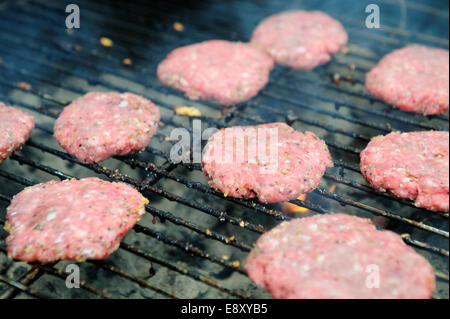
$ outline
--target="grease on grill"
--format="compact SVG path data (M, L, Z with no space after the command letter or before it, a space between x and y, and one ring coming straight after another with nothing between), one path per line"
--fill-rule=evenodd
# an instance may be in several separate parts
M175 109L176 114L179 115L187 116L192 117L197 117L202 115L201 111L195 107L183 106L177 106Z
M100 44L105 47L112 47L114 44L113 40L112 40L109 38L105 37L101 37L100 40Z

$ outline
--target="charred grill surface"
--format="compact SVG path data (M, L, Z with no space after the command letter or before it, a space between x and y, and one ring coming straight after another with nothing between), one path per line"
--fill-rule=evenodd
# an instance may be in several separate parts
M393 131L448 130L448 114L430 117L402 112L371 98L364 88L364 76L384 54L412 42L448 49L448 1L380 1L383 29L375 30L365 28L365 5L355 6L353 1L290 1L288 6L285 1L127 1L77 1L81 12L81 29L65 30L66 1L10 1L0 2L0 101L28 112L35 117L36 126L25 146L0 165L0 227L4 225L6 208L13 196L27 186L50 180L95 176L108 180L125 182L137 188L150 200L146 215L123 240L119 250L106 260L80 263L81 278L80 289L69 289L65 286L67 261L45 265L14 262L6 257L6 231L0 230L0 298L30 297L35 298L74 297L109 298L197 298L214 297L253 298L270 296L252 283L243 270L246 257L257 237L282 221L297 217L279 205L264 205L251 200L227 198L207 185L199 164L170 163L170 149L175 142L169 138L173 128L184 127L192 133L192 118L175 114L175 106L194 106L200 110L202 128L260 124L278 121L287 123L300 131L310 130L326 141L334 161L334 168L328 170L319 188L305 198L290 202L306 209L302 216L339 212L372 218L378 226L395 231L410 245L429 260L435 269L437 280L436 298L448 298L449 248L448 214L436 213L417 208L410 202L377 192L368 185L359 171L359 154L372 137ZM179 46L216 38L235 41L248 41L256 24L270 14L294 8L323 10L343 23L349 35L349 44L327 64L312 71L294 71L278 66L273 71L268 85L250 101L224 108L216 103L188 101L183 94L162 85L156 78L156 67L166 54ZM86 92L97 91L128 91L148 98L160 107L162 124L146 150L133 156L112 158L101 164L82 164L61 149L52 137L54 122L65 105ZM112 46L108 46L102 36L112 40Z

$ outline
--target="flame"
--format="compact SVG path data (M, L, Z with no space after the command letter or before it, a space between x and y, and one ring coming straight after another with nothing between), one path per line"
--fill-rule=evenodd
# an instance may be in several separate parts
M337 187L337 183L335 183L331 185L328 191L331 193L334 193Z
M282 202L281 208L284 213L292 214L295 213L305 213L309 212L309 209L287 202L283 203ZM302 194L296 199L303 201L307 200L306 199L306 194Z

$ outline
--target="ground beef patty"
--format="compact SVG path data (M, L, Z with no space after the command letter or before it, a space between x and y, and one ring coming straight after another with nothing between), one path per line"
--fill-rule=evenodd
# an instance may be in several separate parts
M7 250L12 258L29 262L36 261L47 263L65 259L82 261L88 259L104 259L117 249L122 238L136 223L145 212L145 206L148 202L140 193L133 188L123 183L114 183L103 181L97 178L87 178L82 180L52 181L27 188L15 196L7 210L5 230L10 233L6 240Z
M416 206L434 211L449 212L449 133L442 131L430 131L428 132L392 133L385 136L378 136L372 139L368 145L361 153L361 172L374 188L383 192L388 191L398 197L414 200Z
M435 278L432 266L420 255L404 243L399 235L389 231L378 231L371 220L342 214L329 214L297 219L281 224L259 238L246 263L246 270L250 278L258 285L265 288L276 298L320 299L349 298L367 299L372 298L430 298L435 288ZM379 285L376 289L377 284L377 276L379 280Z
M449 54L448 50L437 49L419 45L411 45L395 51L385 56L366 76L366 88L373 96L397 107L401 110L429 115L440 114L448 110L449 104Z
M247 100L255 96L268 82L269 74L273 67L273 62L271 58L248 44L231 42L219 40L212 40L179 48L171 52L158 67L157 74L160 81L164 84L184 92L191 99L211 99L216 100L223 105L228 105Z
M251 198L257 196L260 202L267 203L273 203L296 199L299 195L309 192L318 186L326 168L333 166L327 145L314 134L310 132L300 133L284 123L273 123L255 126L226 128L216 133L209 139L204 151L202 162L205 175L212 179L210 185L223 192L225 196Z
M91 92L79 98L65 108L56 121L54 129L54 136L59 145L81 162L86 163L100 162L114 155L126 155L144 149L148 144L151 138L157 131L160 115L158 107L147 99L131 93L101 92Z
M25 143L34 127L34 120L32 116L27 114L16 108L6 106L6 105L0 102L0 163L11 155L14 151Z
M341 23L335 20L323 12L317 11L306 11L296 10L273 15L263 20L256 28L251 39L251 43L267 52L274 58L276 62L290 67L296 69L303 69L310 70L321 64L328 62L333 54L337 52L347 43L348 37L346 32Z

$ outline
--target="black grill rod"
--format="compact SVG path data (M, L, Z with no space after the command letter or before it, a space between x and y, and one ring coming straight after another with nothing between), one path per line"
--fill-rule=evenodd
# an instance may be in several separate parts
M431 232L449 239L449 233L445 231L436 228L407 218L402 217L387 211L379 209L351 200L339 195L331 193L321 188L319 188L314 191L322 195L338 202L348 204L361 209L392 219L408 224L417 228ZM331 213L333 212L324 209L319 206L311 208L305 201L295 200L296 201L291 201L291 203L314 210L316 210L321 213Z
M198 233L220 242L224 244L233 246L245 252L249 252L252 248L251 246L236 239L232 240L223 235L209 229L205 229L181 218L176 217L171 214L152 207L147 204L146 208L153 216L157 216L164 220L168 220L177 225L185 227Z
M344 145L337 143L333 142L326 138L322 138L328 146L354 155L359 155L361 151L361 150L352 146ZM252 122L256 124L263 124L267 123L265 122L260 119L250 116L239 114L240 115L235 115L237 116L241 119L246 120ZM288 124L290 122L288 116L285 116L285 120ZM253 103L253 104L263 108L263 104L256 104L256 102ZM270 106L269 109L271 109ZM273 112L276 113L276 111Z
M404 117L405 114L401 115L392 114L387 111L379 111L375 109L366 107L367 108L361 107L355 104L340 99L337 95L343 92L350 95L360 98L363 98L369 100L371 104L375 102L379 103L385 107L393 108L394 107L381 101L375 99L368 94L363 93L351 92L340 87L337 87L330 83L315 81L307 77L301 77L301 81L306 81L317 87L324 87L324 90L332 90L336 92L330 93L335 96L334 98L328 97L321 94L315 94L310 91L302 89L300 85L295 85L295 81L288 81L289 84L285 84L271 83L271 85L285 89L286 89L328 102L333 103L339 108L343 107L348 109L355 110L373 115L391 119L403 123L427 129L442 130L442 127L436 126L413 120ZM433 116L432 119L437 119L447 121L449 119L441 116ZM294 78L300 78L298 75ZM345 76L342 80L345 81ZM415 114L411 114L412 117Z
M118 74L116 69L101 68L97 65L89 64L88 59L79 60L79 65L84 64L90 70L96 70L99 72L105 72L129 81L135 82L140 85L148 87L150 83L143 83L136 79L120 74ZM80 73L75 69L68 70L62 68L61 65L55 65L44 59L40 61L41 63L56 69L56 70L67 73L71 75ZM97 77L93 78L84 74L79 77L88 81L89 82L98 84L107 83L103 85L110 87L115 86L112 84L102 80ZM158 83L156 87L150 87L152 89L165 94L170 94L175 91ZM28 60L33 63L37 61L36 56L32 59L27 56L26 57L20 56L20 50L23 50L23 44L21 44L22 49L15 51L14 53L24 59ZM75 59L80 59L82 56L76 52L71 50L63 50L64 54L71 53ZM222 106L210 102L207 106L217 111L222 111ZM37 48L29 43L25 44L34 50L43 50L46 55L50 53L45 52L46 48L41 45ZM177 91L179 97L187 101L185 96ZM62 50L60 46L53 44L55 49ZM213 121L213 118L205 118L206 121ZM10 55L11 51L4 51L6 53ZM55 50L49 51L54 55ZM59 102L63 105L67 103L67 102ZM123 88L119 88L120 92L124 90ZM27 72L21 69L22 73ZM191 100L186 103L193 103ZM136 94L146 95L142 93L138 93ZM131 91L133 89L126 88ZM4 38L0 40L5 41ZM9 66L10 68L16 66ZM6 40L10 42L10 39ZM71 61L72 64L75 61Z
M105 299L116 299L117 297L110 294L103 290L101 290L92 285L88 284L83 281L79 283L81 288ZM47 265L39 264L34 264L42 271L60 279L66 280L67 276L60 270L54 268ZM11 198L0 193L0 199L9 203L11 200ZM2 246L0 249L3 253L7 254L6 249ZM0 224L4 225L6 221L0 218ZM22 291L19 287L14 286L13 288ZM21 284L21 285L26 287L30 289L28 286Z
M47 94L39 92L33 89L29 90L24 89L16 86L7 81L0 79L0 83L13 88L19 90L29 93L35 94L44 99L48 99ZM357 154L361 151L350 146L340 145L331 141L327 141L329 145L330 145L339 149L356 154ZM25 71L22 71L23 74L27 76L28 79L32 77L36 78L36 76L32 74ZM223 127L224 123L220 121L213 122L219 127ZM175 126L177 125L171 120L165 120L166 124L171 124ZM202 118L209 122L213 121L210 117L204 117ZM304 106L313 110L315 110L315 108L305 104ZM261 106L256 104L256 102L252 102L251 101L252 105ZM319 127L323 128L327 126L321 124ZM351 135L353 134L347 131L346 135ZM327 111L323 111L328 113L335 114L335 113ZM52 97L49 101L56 101ZM315 125L313 121L310 121L311 125ZM62 102L58 102L62 105L65 104ZM269 107L268 106L271 111L275 110ZM4 65L0 65L0 67L5 67ZM279 112L277 109L273 112ZM43 81L39 77L38 80ZM334 129L330 128L330 132ZM341 133L337 129L337 133ZM64 88L65 87L60 85L60 87ZM157 98L152 100L157 101ZM83 90L79 92L84 92ZM36 111L40 112L38 109ZM242 118L244 116L239 116ZM65 89L70 90L66 88L65 88ZM189 130L188 128L185 129Z
M407 244L421 248L446 257L449 257L449 251L444 249L432 246L424 242L422 242L412 239L410 234L402 234L401 236L402 238ZM447 276L448 278L448 273Z
M127 34L126 38L129 38L130 36L130 34ZM147 34L148 30L148 29L144 29L144 30ZM200 32L205 32L201 30ZM124 47L124 49L128 49L126 48ZM91 13L89 12L88 12L86 13ZM137 27L135 26L134 26L132 27Z
M390 199L424 212L427 213L431 213L428 210L416 207L412 202L391 195L387 193L381 193L368 186L327 173L325 173L324 177L339 183L359 190L365 192L369 192L375 195ZM213 189L198 182L192 182L181 177L169 173L157 168L146 166L155 173L183 184L189 188L193 188L206 193L212 194L220 198L223 198L223 194ZM230 197L226 199L249 208L256 208L257 210L274 217L276 219L281 221L285 220L289 220L292 218L282 213L275 210L269 209L265 206L247 200L237 199ZM146 165L133 158L129 159L120 159L131 165L136 165L144 168ZM359 168L347 165L343 165L335 160L334 165L336 167L341 167L349 169L361 174ZM201 166L182 163L178 164L184 166L188 169L193 170L202 171ZM449 218L449 215L441 212L432 212L445 218ZM314 210L320 209L321 208L312 206L307 208Z
M224 196L223 195L198 183L192 183L179 177L176 177L166 173L162 170L150 167L144 163L136 160L137 159L120 159L133 166L138 166L145 169L150 169L158 174L164 174L164 176L176 181L181 182L188 187L192 188L213 194L219 197ZM415 207L412 203L398 199L392 196L377 192L369 187L328 174L325 174L325 177L354 188L389 198L410 206ZM290 219L278 212L274 212L273 210L261 209L257 210L275 217L281 217L281 220L288 220ZM48 167L46 171L58 177L67 179L72 177L56 171ZM166 217L159 215L159 217L168 218L167 219L173 222L180 223L186 225L183 220L178 220L169 213L164 213ZM320 206L316 206L303 202L303 206L310 209L320 212L323 212ZM212 236L221 241L227 243L227 239L220 235L216 235L211 232ZM245 201L235 200L239 204L248 204L244 206L250 207L256 204L251 204ZM229 216L225 214L223 215L218 215L219 220L225 218L226 221L230 222ZM203 234L204 230L193 225L189 225L196 231ZM18 159L24 161L28 161L27 159L18 157L17 155L13 155L13 159ZM239 226L242 221L236 221L234 225L239 222ZM33 163L35 167L41 164ZM449 216L441 214L444 218ZM40 168L41 170L45 170L45 168ZM246 249L249 247L240 247Z
M409 120L408 121L409 124L418 125L424 127L424 125L418 122L413 121ZM352 105L348 105L348 103L342 103L345 105L343 106L355 108L356 107ZM364 112L368 112L368 110L361 108L359 108L360 110ZM396 118L397 121L403 121L403 118ZM318 97L320 98L320 96L315 96ZM90 81L94 81L96 80L92 80ZM385 116L384 114L381 116ZM116 60L113 61L117 62ZM444 118L443 118L444 120L446 119ZM167 89L166 87L165 89Z
M338 202L355 207L379 215L400 221L420 229L428 231L444 237L449 239L449 232L424 224L421 222L419 222L406 218L400 216L385 210L379 209L344 197L334 193L330 193L330 192L322 188L318 188L313 192L315 192L327 198L332 199Z
M301 122L303 123L321 128L329 132L345 135L350 137L359 139L365 141L369 141L370 137L363 134L357 133L343 129L334 127L320 122L315 120L306 119L302 116L298 116L291 110L286 111L286 112L259 102L260 98L258 98L257 101L250 101L248 105L260 108L265 109L284 118L287 123L290 124L297 122ZM247 120L248 119L258 120L256 118L250 117L247 116Z
M267 89L260 92L260 96L264 96L296 106L300 108L305 109L329 116L335 118L346 121L351 123L360 125L379 130L383 132L390 132L390 131L387 125L383 125L365 120L348 116L333 112L323 108L307 104L292 98L288 97L287 95L283 95L270 92L270 87ZM267 105L258 103L258 106L271 110L273 110L273 108ZM338 105L334 102L336 109Z
M22 69L16 70L14 66L10 66L5 64L0 65L0 66L6 69L10 69L17 73L19 73L28 78L34 78L40 82L46 82L56 87L62 88L66 90L74 92L81 95L87 93L86 91L69 86L63 85L50 79L40 77L33 73ZM9 81L2 80L2 83L23 91L30 93L30 92L35 94L42 98L58 104L65 107L70 101L61 101L56 99L45 93L41 93L32 87L30 90L23 89L11 84ZM129 91L148 98L155 102L159 106L164 108L174 113L174 107L164 102L156 97L150 97L143 93L135 92L131 89L126 89ZM223 120L219 120L211 117L199 116L197 118L213 126L222 127L226 124ZM124 89L116 86L105 81L99 80L95 80L92 78L83 78L80 74L80 79L91 81L96 81L106 87L119 91L124 91ZM73 75L72 71L60 69L58 65L58 71L60 71ZM186 104L192 104L192 101L185 100ZM167 120L168 124L178 125ZM33 59L32 62L35 63L36 59ZM183 95L182 99L186 99Z
M12 105L16 105L43 115L56 119L58 115L54 113L49 111L45 108L37 108L11 98L3 98L3 102L4 101ZM149 146L144 149L150 154L161 157L168 161L171 157L165 152ZM36 123L36 128L42 130L51 135L53 135L52 131ZM165 138L166 136L160 133L155 133L155 137ZM0 85L5 84L0 78ZM12 86L8 83L5 85ZM23 89L18 88L19 90ZM188 128L185 129L189 130Z
M17 279L18 282L28 287L30 286L40 278L44 275L44 273L37 265L33 265L31 269ZM10 289L6 291L0 295L0 299L12 299L16 297L21 291L17 289L13 288L10 288Z
M431 129L439 129L439 127L434 127L430 125L421 124L419 121L424 118L448 122L449 118L444 115L421 115L422 119L410 119L403 117L406 115L415 116L420 114L402 111L397 116L389 113L389 111L366 110L365 108L358 107L358 105L340 100L333 100L340 103L341 103L347 107L357 109L361 111L394 119L400 122L403 122L409 124ZM354 97L368 100L371 104L375 103L379 103L386 109L390 110L396 107L389 104L370 95L370 94L366 89L362 92L354 91L339 86L330 82L318 82L306 77L303 77L301 73L290 72L288 76L290 76L294 79L299 78L303 81L308 81L313 85L330 89L339 93L343 92ZM333 72L331 69L336 66L341 67L348 67L348 64L332 61L317 73L325 74L325 79L330 79L338 72ZM353 85L358 84L365 88L365 77L363 73L362 78L350 75L351 79L347 79L345 75L341 77L340 81L349 83ZM294 86L285 85L294 89L298 89Z
M166 28L167 30L167 26L165 27L163 25L160 31L162 32L160 32L155 34L159 36L162 34L163 34L170 37L170 34L167 34L167 32L163 32L163 31L167 31L163 29ZM149 30L146 28L145 27L142 31L146 34ZM130 34L127 34L125 39L128 39L130 36ZM175 37L174 36L175 40L179 40L179 37ZM199 30L199 32L205 32L205 30ZM244 38L240 37L242 38L238 40L244 40ZM193 36L196 36L198 34L193 34ZM133 37L135 34L135 32L133 32ZM362 56L365 58L367 58L368 57ZM123 25L119 26L122 27L122 26ZM132 27L137 27L135 26L134 26Z
M236 297L246 299L250 296L239 290L233 290L220 285L217 281L207 276L192 271L187 268L183 268L172 264L165 261L157 258L133 246L123 242L121 242L120 247L125 250L129 252L139 256L153 263L158 264L182 275L187 276L193 279L201 282L214 288Z
M175 41L180 40L179 37L173 36L169 34L166 32L159 32L154 35L162 36L160 35L168 36L174 38ZM124 36L118 37L120 38L127 39L136 37L135 36L136 32L132 32L132 34L129 33ZM122 46L118 44L114 47L122 49L127 52L129 51L129 48ZM27 23L29 19L29 13L24 13L28 15L26 20L20 20L19 23ZM146 28L142 29L146 33L151 32L153 35L153 31L150 30ZM47 24L49 20L51 21L53 17L51 16L44 20ZM160 31L166 31L167 27L163 26L162 26ZM132 53L137 55L138 57L141 53L141 51L138 51L140 52ZM141 57L145 59L146 59L148 55L145 55ZM41 21L41 17L36 17L34 16L35 19L40 19ZM120 27L122 27L124 22L122 20L121 23ZM24 8L18 8L19 12ZM53 21L56 23L59 25L59 21ZM199 32L206 32L203 30L199 30ZM139 27L141 26L137 26L133 25L132 27ZM95 41L96 42L91 41L89 42L94 43L98 43ZM4 18L7 18L5 19L11 18L10 16ZM197 34L193 34L194 38ZM154 50L154 47L150 49ZM364 55L363 58L367 58ZM62 34L66 35L67 34L61 33ZM34 15L35 11L33 11ZM52 32L54 31L53 29Z
M33 78L40 83L44 82L56 87L71 91L80 95L87 93L88 92L71 86L67 86L47 78L40 77L29 71L21 69L17 70L14 66L3 64L0 67L13 71L27 77L28 82L33 82L28 79ZM33 88L29 90L18 87L8 81L2 79L2 83L23 91L28 93L32 93L44 99L62 106L66 106L70 101L62 101L54 98L48 94L39 92L39 91ZM174 113L174 107L157 98L147 96L146 94L134 92L131 90L127 90L130 92L135 93L150 99L160 107L164 108ZM222 127L224 124L223 122L210 117L202 116L198 116L197 118L211 125ZM124 89L116 86L105 81L98 80L99 83L106 87L119 91L124 91ZM69 75L73 75L72 71L64 70L57 70L68 73ZM170 122L169 118L166 123L162 121L164 124L171 124L176 125L176 123ZM92 79L82 78L80 75L80 79L94 80ZM33 58L33 62L37 61Z
M323 208L322 208L319 206L312 205L306 202L302 202L301 206L311 209L318 212L324 212ZM148 166L144 165L141 163L139 166L144 168L148 168ZM272 210L268 210L269 215L272 215L273 211ZM131 162L128 164L135 165L136 163ZM216 216L216 217L220 218L224 218L220 215ZM239 221L239 225L241 222L243 221ZM225 241L226 243L226 239L224 239ZM51 132L47 132L50 133L51 135ZM275 215L273 216L276 216L276 212ZM243 224L246 225L248 224ZM267 213L267 210L266 211ZM236 226L236 223L235 224Z
M419 122L418 124L420 124Z
M162 169L155 167L150 167L146 167L155 174L165 178L168 178L172 180L182 184L189 188L195 189L208 194L211 194L217 197L237 204L247 208L254 209L264 214L272 217L276 220L281 221L290 220L292 217L287 216L283 213L273 209L269 209L264 205L259 204L253 201L246 200L229 197L225 198L223 194L217 191L210 187L203 185L202 183L190 181L180 176L173 175L173 174ZM121 159L130 165L136 165L143 168L145 164L133 158L129 159ZM181 163L179 164L190 170L194 170L201 171L202 169L196 165L185 163Z
M353 147L344 145L340 145L336 143L330 141L326 141L329 145L344 151L356 154L359 154L360 150L357 149ZM31 92L24 89L15 86L8 82L1 79L0 78L0 83L2 83L7 86L13 87L15 89L21 90L29 93ZM39 93L39 92L34 91L32 92L33 93L44 99L47 99L46 94ZM307 105L304 106L310 108L314 109L314 108ZM29 76L31 77L35 77L34 75L30 74ZM0 67L4 67L4 65L0 65ZM28 72L22 71L26 74ZM239 117L243 118L245 117L241 116ZM171 120L167 120L168 123ZM38 111L40 110L35 110Z
M344 185L348 186L361 191L368 192L375 195L390 199L396 201L400 203L422 211L427 214L431 213L428 210L421 208L416 207L412 202L399 198L393 196L388 193L384 193L376 191L376 190L369 186L365 185L330 174L326 173L325 172L324 177L328 179ZM449 214L438 212L432 212L439 215L445 218L449 218Z
M132 282L136 283L140 286L154 291L161 295L174 299L180 299L176 294L172 292L168 292L150 283L145 280L139 278L113 265L102 260L92 260L88 262L106 270L127 279Z
M110 83L99 80L93 79L92 78L87 81L97 81L103 84L103 85L111 87L112 86ZM210 122L213 121L211 118L204 117L203 120ZM221 125L223 125L223 123L219 121L217 121L214 123ZM366 124L362 121L359 121L361 125L362 125ZM342 119L348 120L350 118L343 117ZM122 90L122 88L118 88L114 86L116 88L114 89ZM160 103L163 107L164 106L164 102L163 104L161 100ZM339 113L328 112L331 114L337 114ZM380 129L380 127L378 126L373 127L376 128ZM318 111L312 108L310 108L311 110L316 111ZM361 108L360 108L361 111L367 111ZM32 74L28 76L33 76L37 77L33 74ZM72 73L68 71L66 69L65 71L70 73ZM410 123L416 125L418 124L416 123ZM77 90L72 88L71 88L71 90ZM24 73L25 73L25 71L21 72ZM54 84L55 86L58 84ZM342 106L346 106L348 105L344 105ZM58 85L61 86L61 84Z
M37 299L50 299L51 297L45 294L35 291L27 286L21 283L8 278L5 276L0 274L0 282L1 282L7 285L13 289L17 290L23 293Z
M381 31L392 34L386 37L386 41L392 39L391 35L395 35L407 38L407 40L398 40L404 44L409 44L412 39L423 39L429 42L445 44L448 47L448 39L428 35L409 31L397 28L388 28L384 27ZM222 15L203 14L202 10L199 12L195 11L196 14L202 13L202 19L193 21L195 23L203 22L214 17L215 20L204 26L206 31L213 24L215 29L221 29L230 33L230 21L226 19L222 19ZM361 21L354 19L349 19L343 16L337 16L333 14L347 29L353 30L353 28L358 28L355 30L360 30L361 25ZM138 5L134 5L139 13L145 13L147 14L151 12L146 11L148 2ZM265 11L266 15L261 18L261 20L266 17L277 12L273 12L272 10L268 10L262 7L258 7L261 11ZM173 8L175 13L179 6L175 3L171 3L171 1L165 1L164 4ZM131 6L127 2L127 6L122 8L125 9L129 8L131 11ZM241 39L246 40L246 35L240 34ZM190 8L182 8L185 10L194 11ZM171 12L171 8L167 8L166 12ZM207 2L216 4L213 0ZM162 4L158 2L153 4L159 5ZM368 32L362 32L365 34L371 34ZM285 5L284 0L281 4ZM223 27L219 25L223 23ZM218 21L215 24L214 21ZM240 33L235 32L234 33L238 34ZM251 3L254 4L253 0Z
M122 242L121 244L121 248L137 255L152 262L154 262L181 274L202 282L210 286L230 294L236 297L243 298L248 298L248 295L240 291L234 291L230 289L223 287L214 280L204 275L201 275L186 269L181 268L173 265L165 261L152 256L132 246ZM5 201L10 202L10 198L0 193L0 199ZM4 224L6 222L0 218L0 223ZM66 177L71 178L68 174Z
M38 113L49 117L54 119L58 116L51 112L50 112L44 108L40 109L38 109L34 107L27 104L22 103L10 98L4 98L3 101L8 103L12 105L16 105L21 107ZM161 157L165 159L170 159L168 154L160 150L147 146L144 150L153 155ZM50 130L38 124L35 124L35 128L43 131L51 135L53 135L53 131ZM156 137L165 138L165 137L162 133L157 133L153 136ZM2 81L0 78L0 84L2 84L1 81Z
M350 131L340 128L333 127L315 120L308 119L302 116L297 116L290 110L285 112L277 108L273 108L263 104L256 102L261 99L257 97L256 101L249 101L249 106L260 107L270 110L273 113L281 116L290 124L296 122L301 122L309 125L318 127L326 130L329 132L345 135L354 138L360 139L364 141L369 141L370 137L366 135Z
M187 187L199 190L205 193L214 195L217 197L239 204L239 205L254 209L265 214L273 217L277 220L290 220L291 218L280 212L268 208L263 205L260 205L253 202L231 198L224 198L223 194L218 192L213 189L202 184L198 182L191 182L183 178L167 173L153 167L154 174L160 174L167 178L171 179L179 183L183 184ZM324 209L319 205L301 201L303 207L310 209L319 213L323 213ZM135 159L131 160L127 160L125 161L131 165L136 165L140 167L148 167L146 164ZM264 228L259 226L256 227L264 233ZM247 225L241 221L238 226L244 227L241 225ZM219 220L224 217L219 216Z
M376 213L383 216L405 222L411 225L431 232L433 231L433 227L419 223L413 221L381 210L375 209L369 206L340 197L335 200L369 211L372 213ZM201 257L206 258L216 263L220 263L232 268L235 268L232 263L228 263L214 257L210 257L200 249L188 243L186 244L189 246L184 246L185 249L190 251ZM444 249L438 248L416 240L411 239L409 234L407 243L419 245L423 248L448 257L448 252ZM133 229L138 232L143 232L159 240L164 235L142 226L136 225ZM31 183L23 178L0 170L0 175L6 177L10 177L20 183ZM183 249L183 247L176 239L175 241L169 240L165 240L164 242L173 244L177 247ZM289 201L295 205L302 206L306 205L303 201L295 200ZM319 193L326 197L326 191L318 189ZM331 198L337 197L335 194L331 194ZM333 213L330 211L325 211L322 213ZM242 270L243 273L246 272Z
M42 144L35 142L29 139L26 144L46 152L57 156L64 160L67 160L73 163L83 166L107 177L133 185L143 191L150 191L171 201L175 201L220 219L224 217L232 225L243 227L251 231L262 234L265 231L259 227L248 222L242 219L229 216L224 212L218 211L196 202L196 201L184 199L184 198L171 193L152 186L147 186L142 189L140 183L129 177L123 175L107 168L104 168L97 164L84 164L79 162L69 154L50 148Z
M174 224L185 227L193 231L208 237L208 238L216 240L228 245L236 247L243 251L247 252L251 250L251 246L235 239L236 240L231 241L225 236L210 230L197 225L181 218L177 217L170 213L154 208L147 204L146 210L154 216L160 217L161 219L168 220ZM29 166L40 170L52 175L60 178L61 180L74 178L75 177L57 171L52 168L30 160L17 154L13 154L10 158L17 161L21 164L25 164ZM223 219L233 225L241 225L241 222L249 228L250 223L231 217L224 212L223 215L219 217L219 220ZM123 180L126 178L110 170L108 170L102 167L101 170L106 171L104 174L113 179ZM252 226L262 233L264 230L256 226ZM135 182L134 181L133 186L140 188L139 183ZM84 166L92 169L89 165ZM99 165L95 171L99 170ZM37 146L33 143L33 147ZM128 183L130 180L126 180Z
M162 233L153 230L147 227L136 224L133 229L136 232L145 234L165 243L166 244L176 247L186 252L210 261L219 265L224 266L240 273L246 275L246 273L240 266L240 261L237 265L235 262L228 262L216 257L210 255L201 249L190 243L186 241L181 241L173 237L167 236ZM26 186L31 186L36 184L22 177L0 170L0 176L2 176L9 179ZM0 199L3 199L5 196L0 193ZM0 222L4 221L0 218Z
M117 299L121 297L116 295L111 294L103 289L99 289L91 284L88 284L84 281L80 281L80 286L82 289L87 291L104 299ZM33 264L40 269L39 270L45 274L47 274L65 281L67 277L67 274L65 274L60 270L50 266L41 264ZM0 250L6 254L6 249L0 246ZM48 300L53 297L47 297ZM16 287L13 288L21 290ZM26 287L26 285L22 285ZM0 222L1 224L1 219Z
M225 24L231 22L228 20L223 20L220 15L203 14L203 12L196 11L196 14L202 14L202 19L193 21L192 19L188 25L196 27L195 33L189 35L189 38L193 38L196 34L201 33L211 34L210 30L215 30L222 31L228 37L234 40L243 41L248 41L249 37L241 33L235 31L231 32L229 27L221 27L220 24ZM154 15L156 20L158 19L160 10L155 11L148 8L148 2L146 6L137 6L127 3L122 13L126 13L130 18L135 16L146 17ZM346 25L347 32L352 33L355 31L361 31L355 27L360 27L359 21L354 21L341 17L344 25ZM94 10L87 11L89 15L99 16L99 12L102 12L103 6L95 3L89 2L89 5L98 7ZM149 30L142 29L139 25L131 25L132 29L127 30L125 27L124 33L129 33L129 31L133 29L132 33L137 33L138 29L145 33ZM164 31L171 27L169 25L161 25L158 31ZM129 9L133 7L140 10L135 12L129 12L125 9ZM403 34L399 33L399 30L393 30L389 33L396 33L401 36L406 36ZM368 32L364 32L360 37L366 37L372 35ZM204 21L210 20L213 15L215 20L205 24ZM153 8L158 7L160 3L153 3ZM47 9L55 10L56 8L52 7L46 6ZM112 23L116 22L114 19L106 19ZM185 10L191 11L191 8L182 8ZM401 41L405 44L409 43L409 41ZM437 38L441 43L444 39ZM101 15L102 21L104 21L105 17ZM124 29L122 26L117 29ZM179 10L179 5L175 7ZM384 40L392 39L388 37ZM170 9L165 11L169 13ZM41 6L45 6L44 4L40 4ZM87 4L83 4L83 6L87 6ZM353 24L353 28L349 26ZM179 17L174 17L174 20ZM268 13L266 14L271 14L272 12ZM383 29L382 31L387 31Z
M201 249L190 243L186 241L182 241L170 236L165 235L164 233L158 232L146 227L140 225L136 225L134 229L137 233L143 233L169 245L180 249L186 253L208 260L213 263L215 263L233 270L247 276L246 272L240 267L241 263L239 261L236 265L236 262L227 262L220 258L215 257L210 255Z
M419 122L413 121L410 120L397 117L398 118L393 118L397 120L397 121L401 121L403 122L407 121L408 125L409 124L415 125L427 128L435 129L435 128L428 126L425 125ZM360 110L364 112L373 113L377 113L376 111L370 112L370 110L367 110L363 108L357 108ZM357 107L357 106L342 102L344 105L344 106L353 108ZM440 117L440 119L447 120L449 120L448 119ZM384 116L388 116L385 114L380 114L380 115ZM366 96L364 97L370 98L372 97L368 96L370 97ZM320 95L315 97L319 97L320 99ZM352 93L346 92L350 94ZM437 127L436 129L438 129Z

